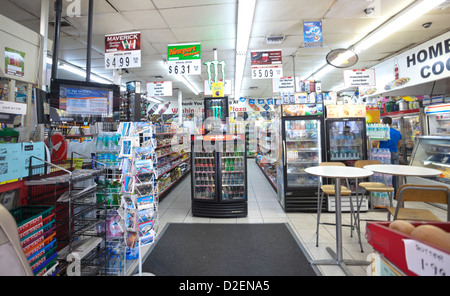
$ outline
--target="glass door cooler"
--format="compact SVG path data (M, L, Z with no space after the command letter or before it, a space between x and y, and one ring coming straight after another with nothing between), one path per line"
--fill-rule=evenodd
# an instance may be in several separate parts
M407 165L410 161L411 155L416 141L416 137L421 135L422 133L421 119L422 117L419 109L411 109L413 110L408 110L396 112L385 113L380 116L384 117L388 116L392 118L392 127L400 132L402 136L402 146L399 151L399 156L400 164Z
M240 135L195 135L192 144L192 163L193 171L191 176L192 216L207 217L247 217L247 174L245 140L245 134Z
M354 163L358 160L363 160L367 159L366 118L326 118L326 129L327 149L326 162L342 162L349 166L354 166Z
M323 104L297 104L295 105L282 105L280 128L282 142L281 147L282 155L277 162L277 191L280 202L286 212L311 212L317 210L317 191L320 180L315 176L306 173L305 169L312 166L318 166L324 159L323 112Z
M226 130L227 124L227 119L229 116L228 97L223 97L219 98L204 98L204 123L205 135L214 130L222 132L224 133L228 131Z

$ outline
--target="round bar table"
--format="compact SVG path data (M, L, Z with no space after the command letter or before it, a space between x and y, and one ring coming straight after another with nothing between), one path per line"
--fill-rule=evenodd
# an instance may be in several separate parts
M336 204L335 208L336 222L336 253L334 253L332 249L328 247L326 249L333 259L327 260L312 260L310 264L321 265L339 265L346 275L352 275L346 266L347 265L367 265L371 263L369 261L349 260L343 260L342 239L341 194L341 179L348 179L365 178L371 176L373 172L362 168L335 166L317 166L315 167L310 167L305 169L305 172L316 176L335 179L335 188Z
M383 164L378 165L368 165L364 166L364 169L372 171L377 173L408 177L427 177L436 176L442 174L440 170L423 167L415 166L403 165Z

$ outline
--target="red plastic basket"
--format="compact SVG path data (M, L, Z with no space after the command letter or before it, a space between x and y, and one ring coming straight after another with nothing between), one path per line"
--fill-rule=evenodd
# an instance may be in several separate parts
M366 228L366 237L370 245L371 245L387 259L406 274L413 276L417 276L417 274L409 270L407 264L405 253L405 247L403 239L410 239L418 241L431 247L447 254L450 254L450 253L444 250L440 247L430 243L418 240L404 233L389 228L390 221L386 222L368 222ZM450 232L450 222L409 222L416 227L425 224L439 227L447 232Z

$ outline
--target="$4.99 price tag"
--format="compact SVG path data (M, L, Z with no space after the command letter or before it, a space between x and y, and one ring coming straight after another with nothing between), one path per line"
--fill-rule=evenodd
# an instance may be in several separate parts
M105 69L113 69L128 68L141 67L141 59L140 52L117 52L115 53L106 53L105 56Z
M450 255L427 245L422 243L415 240L408 239L404 239L405 249L405 254L407 265L409 270L415 273L420 276L446 276L450 275Z

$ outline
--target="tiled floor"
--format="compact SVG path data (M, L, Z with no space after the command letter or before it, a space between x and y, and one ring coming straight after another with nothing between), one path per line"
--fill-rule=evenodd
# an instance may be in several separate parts
M160 219L158 231L162 230L168 222L185 223L275 223L280 222L289 224L296 234L299 240L308 252L312 259L332 259L326 250L326 246L334 250L336 246L335 235L335 227L330 225L320 225L319 247L315 246L316 213L285 213L276 198L276 194L257 166L254 159L248 159L248 216L244 218L230 218L226 219L193 217L191 211L191 201L190 176L188 176L160 202L159 209ZM365 260L371 254L372 246L368 244L365 235L365 224L364 220L361 224L363 246L364 252L361 252L356 233L351 238L349 227L343 227L342 233L343 241L343 259ZM387 214L382 210L373 210L361 214L361 219L387 220ZM344 274L340 268L336 266L319 265L318 267L323 274L329 276L340 276ZM348 266L351 273L358 276L367 276L367 266ZM321 222L335 222L335 213L322 213ZM446 221L446 212L431 206L433 212L442 219ZM346 213L342 213L342 223L349 223L350 215Z

